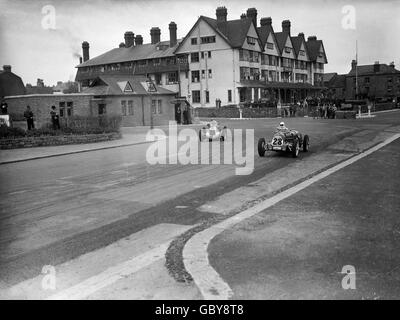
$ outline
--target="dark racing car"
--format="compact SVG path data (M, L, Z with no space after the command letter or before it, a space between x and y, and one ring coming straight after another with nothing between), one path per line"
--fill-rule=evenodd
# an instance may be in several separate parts
M273 136L270 142L266 142L265 138L260 138L258 142L258 152L259 156L263 157L266 151L272 151L290 153L294 158L298 157L300 150L303 150L303 152L308 152L309 148L309 135L303 135L296 130L287 129L282 121Z

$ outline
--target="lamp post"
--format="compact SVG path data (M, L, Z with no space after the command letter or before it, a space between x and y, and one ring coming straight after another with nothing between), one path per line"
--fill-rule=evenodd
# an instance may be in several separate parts
M152 105L152 94L153 92L157 92L156 86L154 84L150 76L149 76L146 81L148 87L147 90L149 94L150 100L150 126L152 130L154 127L154 123Z

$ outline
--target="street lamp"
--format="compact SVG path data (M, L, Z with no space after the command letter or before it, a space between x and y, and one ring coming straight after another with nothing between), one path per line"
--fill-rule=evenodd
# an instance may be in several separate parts
M157 92L157 89L150 76L149 76L146 81L148 87L147 90L149 94L150 100L150 126L152 130L154 127L153 116L152 101L152 94L153 92Z

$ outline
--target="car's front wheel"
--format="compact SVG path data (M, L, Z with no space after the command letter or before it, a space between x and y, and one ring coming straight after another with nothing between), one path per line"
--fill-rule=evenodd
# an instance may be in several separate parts
M297 158L299 154L300 149L298 140L295 140L292 148L292 156L293 158Z
M309 150L309 136L307 135L305 135L303 141L303 150L304 152L308 152Z
M265 154L265 143L266 143L264 138L260 138L258 142L258 153L260 157L263 157Z

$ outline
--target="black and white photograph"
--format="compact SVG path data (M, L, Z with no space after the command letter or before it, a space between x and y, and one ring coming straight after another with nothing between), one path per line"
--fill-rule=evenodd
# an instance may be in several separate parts
M356 0L92 0L0 0L0 300L106 300L153 301L142 319L176 319L200 317L256 319L245 301L302 300L400 300L400 1Z

